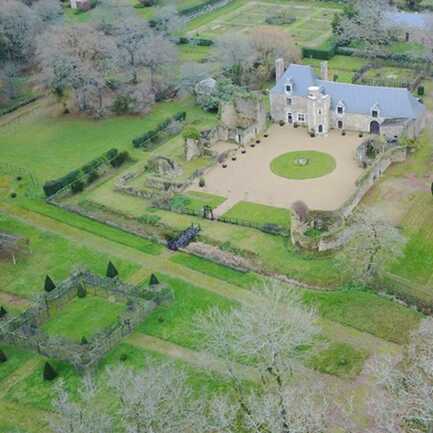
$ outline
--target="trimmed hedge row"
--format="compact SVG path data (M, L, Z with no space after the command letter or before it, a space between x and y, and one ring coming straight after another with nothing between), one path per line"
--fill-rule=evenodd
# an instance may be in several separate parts
M53 195L62 189L69 185L74 184L73 190L77 192L83 188L84 188L84 183L79 179L84 175L88 175L95 179L94 175L91 175L101 164L110 161L113 163L123 152L119 154L118 149L112 148L99 157L87 163L79 169L73 170L62 177L47 181L43 186L44 193L48 197Z
M187 44L199 46L212 46L214 43L214 41L210 39L198 38L197 38L180 37L177 43L179 45L185 45Z
M147 131L142 135L133 139L132 143L135 148L141 148L150 149L154 146L154 142L158 139L161 132L165 130L169 126L171 122L177 121L181 122L186 119L186 112L177 112L174 116L167 118L158 125L157 125L155 129Z
M333 58L336 54L337 50L337 44L334 42L329 44L329 46L321 48L315 48L303 47L302 50L302 54L303 58L313 58L323 60L329 60Z

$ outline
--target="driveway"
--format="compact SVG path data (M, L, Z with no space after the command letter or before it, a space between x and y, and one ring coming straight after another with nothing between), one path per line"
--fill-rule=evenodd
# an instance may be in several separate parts
M358 166L355 160L355 149L364 140L356 134L348 133L345 137L335 131L330 132L328 136L311 138L305 128L295 128L288 126L281 127L274 124L267 132L270 137L261 139L261 143L254 148L246 147L247 153L236 152L237 161L227 160L228 167L224 168L219 164L208 171L205 176L206 186L200 189L197 182L189 190L206 192L226 197L228 201L224 208L230 207L239 201L249 201L272 206L286 208L290 207L292 203L298 200L303 200L311 209L332 210L338 209L355 190L355 183L364 171ZM332 173L319 178L304 180L291 180L274 175L270 168L271 161L278 156L285 153L300 150L314 150L324 152L333 156L336 161L336 168ZM219 143L215 146L217 151L227 147L227 143Z

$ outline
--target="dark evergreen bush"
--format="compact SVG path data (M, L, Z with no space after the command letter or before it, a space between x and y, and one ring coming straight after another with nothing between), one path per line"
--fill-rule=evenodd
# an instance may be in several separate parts
M115 278L117 275L118 277L118 272L116 268L111 261L109 261L106 272L106 276L110 278Z
M44 288L44 289L46 292L50 292L56 288L56 286L55 284L49 275L46 275L45 279Z
M8 359L5 353L1 350L0 351L0 364L3 363L5 363L7 360Z
M43 379L46 381L51 381L58 377L58 373L56 371L49 362L46 362L44 367L43 374Z
M84 336L82 336L81 339L80 344L83 345L87 345L88 343L88 341L86 337Z
M7 310L2 306L0 306L0 319L4 318L4 316L5 318L7 314Z
M160 284L160 283L158 279L155 274L152 273L150 277L149 284L149 286L154 286Z
M419 96L421 97L425 95L425 90L424 86L419 86L417 90L418 97Z
M113 168L116 168L120 166L129 158L129 153L126 151L122 151L124 152L120 152L115 158L111 160L111 164Z
M84 181L79 180L75 180L71 185L71 191L75 194L83 191L85 186L83 182Z

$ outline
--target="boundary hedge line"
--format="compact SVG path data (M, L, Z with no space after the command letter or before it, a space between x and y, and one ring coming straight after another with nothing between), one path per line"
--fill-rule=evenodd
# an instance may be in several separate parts
M47 181L43 186L44 193L48 198L67 186L81 180L82 175L89 175L101 165L110 161L114 167L122 164L126 158L122 157L121 156L122 162L116 160L121 155L125 156L124 152L120 153L117 148L112 148L100 156L87 163L80 168L71 171L65 175L59 178Z
M181 122L185 121L187 113L184 111L182 112L177 112L174 116L166 118L166 119L156 126L156 128L146 132L140 136L133 139L132 143L135 148L142 148L150 150L154 147L154 143L158 138L161 132L163 132L169 126L171 122L177 121Z
M14 104L9 107L2 109L0 109L0 116L2 116L13 112L24 106L34 102L40 98L40 96L32 96L24 99Z

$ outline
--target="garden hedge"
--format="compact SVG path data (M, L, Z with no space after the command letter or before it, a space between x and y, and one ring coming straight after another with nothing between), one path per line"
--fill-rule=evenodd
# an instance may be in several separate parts
M74 184L74 190L79 190L81 186L80 183L80 178L84 175L90 175L97 167L106 162L111 161L118 157L119 153L116 148L112 148L99 157L94 159L80 168L80 169L73 170L62 177L48 181L43 185L43 189L46 196L49 197L53 195L68 185Z
M160 133L164 131L170 124L172 122L176 121L181 122L186 119L186 112L177 112L174 116L167 118L158 125L157 125L155 129L146 132L140 136L133 139L132 143L135 148L143 148L149 150L154 147L154 143L159 137Z

